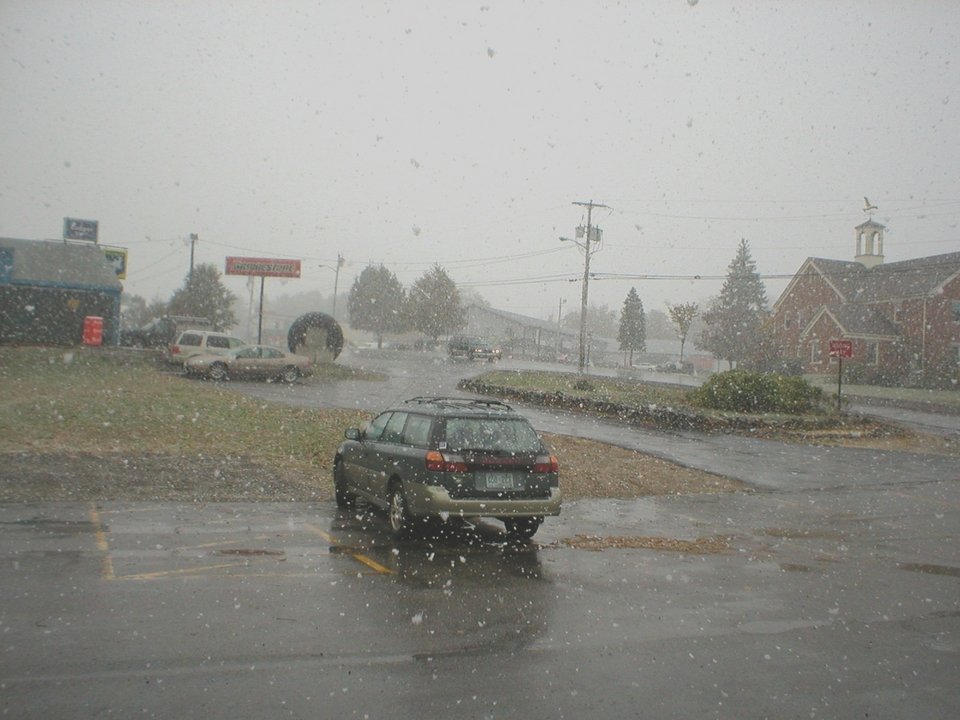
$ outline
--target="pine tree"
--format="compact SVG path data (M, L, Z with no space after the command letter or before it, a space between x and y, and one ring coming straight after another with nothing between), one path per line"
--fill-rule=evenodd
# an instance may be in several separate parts
M759 340L759 330L767 309L766 292L750 253L749 246L745 239L741 239L736 255L728 267L728 273L719 297L715 298L703 316L705 326L698 345L702 349L709 351L717 358L727 360L730 366L751 356Z
M410 322L414 328L435 341L441 335L450 334L462 328L466 323L465 311L463 307L460 293L455 283L438 263L415 282L409 294L408 307Z
M348 299L348 308L351 327L373 333L377 338L378 348L382 347L383 336L390 332L402 332L407 328L405 311L406 295L400 282L393 273L382 265L368 265L353 282Z
M646 332L643 305L634 287L631 287L623 304L620 316L618 338L620 349L629 352L628 366L632 366L634 351L645 351Z

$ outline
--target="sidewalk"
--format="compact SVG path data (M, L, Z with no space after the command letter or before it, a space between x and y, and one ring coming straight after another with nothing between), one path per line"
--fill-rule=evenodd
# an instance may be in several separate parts
M844 384L841 389L843 397L852 404L886 407L897 407L921 412L956 415L960 415L960 390L928 390L912 388L880 387L882 386ZM835 377L804 375L805 379L833 396L837 390L837 382Z

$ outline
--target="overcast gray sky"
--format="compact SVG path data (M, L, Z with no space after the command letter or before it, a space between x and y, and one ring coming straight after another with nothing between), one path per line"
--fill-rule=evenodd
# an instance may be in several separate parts
M723 276L741 238L747 238L762 275L790 275L811 255L851 260L865 195L880 208L874 218L887 225L887 261L960 251L960 2L674 0L607 2L410 1L406 2L0 0L0 236L58 239L65 216L99 220L101 243L130 248L128 292L166 299L183 281L190 260L186 237L198 233L197 260L223 266L226 255L302 258L303 279L267 282L267 295L311 289L332 292L336 253L347 259L339 284L343 291L368 262L385 263L408 286L434 262L501 308L545 318L578 305L583 261L576 248L559 240L587 218L574 201L601 201L613 209L593 211L605 239L591 266L598 273L671 276ZM719 280L599 279L590 283L591 300L618 309L634 284L648 310L717 294ZM767 290L774 301L786 281L770 279Z

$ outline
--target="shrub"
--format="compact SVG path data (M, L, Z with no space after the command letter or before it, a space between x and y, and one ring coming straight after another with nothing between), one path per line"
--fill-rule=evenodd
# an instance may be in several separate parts
M691 393L691 402L702 407L734 412L749 413L771 412L793 414L802 414L818 410L823 400L823 391L807 382L802 377L760 373L737 369L714 375L702 386Z
M596 387L588 379L582 378L575 381L573 385L574 389L582 391L592 392Z
M851 384L870 385L886 387L897 387L907 384L905 375L897 369L890 369L880 366L854 362L844 364L843 373L844 382Z

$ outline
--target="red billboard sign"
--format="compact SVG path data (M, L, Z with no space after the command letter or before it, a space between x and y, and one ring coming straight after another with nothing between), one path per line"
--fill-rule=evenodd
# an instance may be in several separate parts
M853 344L851 340L829 340L829 354L831 357L835 357L843 359L849 359L853 357Z
M225 275L242 275L268 277L276 277L299 278L301 274L301 261L296 259L258 258L244 257L226 257Z

